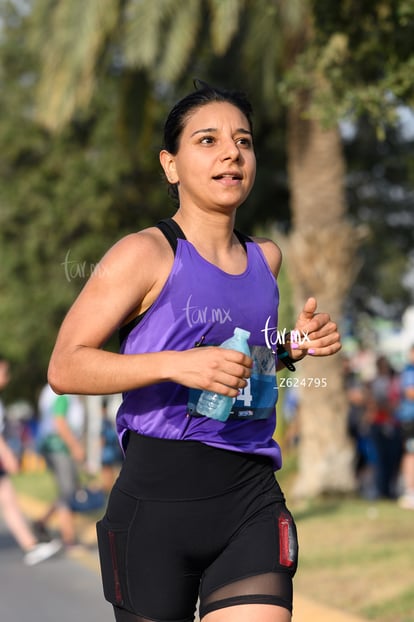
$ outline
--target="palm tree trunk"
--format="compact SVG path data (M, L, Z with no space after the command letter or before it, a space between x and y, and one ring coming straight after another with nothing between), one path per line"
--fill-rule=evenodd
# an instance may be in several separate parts
M320 310L329 312L336 322L340 322L345 297L355 273L354 259L356 244L356 236L346 218L346 204L344 190L345 165L338 128L323 129L320 123L303 115L308 103L302 100L302 104L291 108L288 117L288 170L290 182L293 229L288 241L287 253L295 307L298 311L309 296L315 296ZM309 355L298 366L300 386L300 424L299 469L294 493L302 497L314 497L323 493L352 491L355 487L353 467L353 448L347 434L347 401L343 383L341 354L330 357L313 359Z

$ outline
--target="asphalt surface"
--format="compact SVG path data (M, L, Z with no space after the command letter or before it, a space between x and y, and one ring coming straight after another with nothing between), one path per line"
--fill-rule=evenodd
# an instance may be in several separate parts
M22 552L6 530L4 523L0 519L0 622L72 622L76 620L87 622L114 622L112 607L103 599L100 577L97 570L85 563L86 556L75 557L62 553L35 566L29 567L24 565ZM86 553L92 560L97 551L90 550Z

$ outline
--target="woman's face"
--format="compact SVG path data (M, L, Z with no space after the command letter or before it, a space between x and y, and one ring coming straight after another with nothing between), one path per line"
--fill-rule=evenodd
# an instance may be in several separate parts
M195 109L188 118L181 135L178 153L173 155L163 150L160 155L161 163L170 183L178 183L180 206L190 206L195 205L201 209L227 211L239 206L247 197L255 180L256 163L252 137L249 124L243 113L235 106L226 102L214 102Z

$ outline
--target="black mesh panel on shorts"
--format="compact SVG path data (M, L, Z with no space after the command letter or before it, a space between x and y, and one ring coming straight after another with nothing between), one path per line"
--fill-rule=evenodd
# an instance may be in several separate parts
M137 615L119 607L113 606L115 617L116 622L154 622L154 618L149 618ZM193 622L189 620L187 621L183 620L177 622ZM194 618L191 619L194 620Z
M292 580L289 573L277 573L271 572L241 579L219 588L215 590L207 596L203 598L200 608L200 616L201 618L212 611L226 607L243 604L270 604L283 607L291 611L292 595Z

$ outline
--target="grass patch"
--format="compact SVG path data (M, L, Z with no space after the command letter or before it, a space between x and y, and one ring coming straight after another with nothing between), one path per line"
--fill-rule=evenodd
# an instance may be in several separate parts
M365 613L366 617L375 620L383 620L387 622L391 622L397 620L400 622L413 622L414 602L414 590L412 586L406 592L402 593L397 601L393 600L379 605L373 605L365 609Z
M56 496L56 486L52 475L48 470L44 471L25 473L20 473L12 477L13 483L18 493L33 497L46 503L52 503Z
M413 513L402 509L393 501L366 501L359 498L328 498L297 505L289 500L289 490L292 480L292 471L290 463L287 472L280 479L298 528L300 552L299 568L295 579L295 589L303 595L330 606L379 622L413 622L414 600L414 560Z

